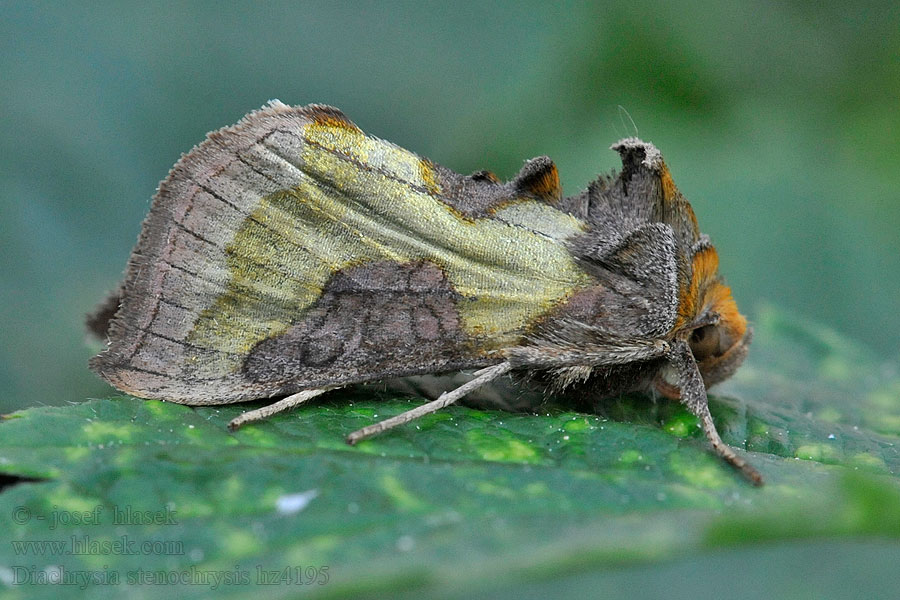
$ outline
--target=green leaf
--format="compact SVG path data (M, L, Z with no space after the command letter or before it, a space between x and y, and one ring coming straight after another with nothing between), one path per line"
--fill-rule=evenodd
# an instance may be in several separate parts
M900 557L900 451L900 382L896 363L887 363L829 330L767 308L760 317L749 363L709 403L722 436L762 471L768 484L754 489L710 452L694 418L675 403L633 396L602 403L596 416L550 407L538 415L453 407L350 448L343 437L358 428L411 408L422 401L369 390L335 393L298 410L229 433L225 425L246 407L195 408L125 397L90 401L66 407L34 408L9 415L0 428L0 471L23 478L0 494L0 512L6 520L0 552L0 584L9 598L56 596L202 598L211 594L242 599L264 580L272 597L483 597L636 595L638 587L663 589L670 598L688 597L723 580L709 573L757 574L756 582L787 598L798 571L765 567L767 559L786 566L807 556L841 558L827 576L809 581L799 597L827 597L849 585L857 593L891 583L855 575ZM695 573L694 590L669 585L678 572ZM72 585L43 584L59 576Z

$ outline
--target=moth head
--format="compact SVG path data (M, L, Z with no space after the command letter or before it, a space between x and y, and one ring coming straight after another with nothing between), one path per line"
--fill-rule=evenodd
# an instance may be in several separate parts
M719 282L715 287L715 302L711 306L707 314L712 321L691 330L688 340L691 349L707 387L720 382L731 376L742 363L747 354L752 336L752 328L748 327L746 318L738 312L736 304L728 287Z
M707 386L723 381L734 373L746 357L752 336L752 329L748 327L746 318L739 312L731 291L718 274L718 258L715 248L704 238L695 250L692 262L692 280L688 297L681 301L689 309L692 316L684 332L700 371Z

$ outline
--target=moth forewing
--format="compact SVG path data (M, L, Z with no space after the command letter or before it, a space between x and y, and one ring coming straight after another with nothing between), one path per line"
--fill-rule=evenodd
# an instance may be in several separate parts
M158 190L118 292L89 319L90 330L108 339L108 349L91 360L91 368L117 388L137 396L197 405L283 398L231 421L231 428L292 408L330 389L389 378L480 369L473 380L410 412L350 434L351 443L456 402L470 391L508 373L537 373L550 389L608 396L630 391L658 391L681 400L697 415L716 452L758 484L762 478L719 439L708 411L703 377L714 383L732 374L746 354L750 331L718 274L718 258L655 146L632 137L613 145L623 161L620 174L599 178L577 196L562 196L557 168L547 156L533 159L507 184L486 170L466 177L363 132L336 108L319 105L290 107L275 101L216 133L180 159ZM703 357L697 364L685 339L705 316L720 315L707 342L694 344Z

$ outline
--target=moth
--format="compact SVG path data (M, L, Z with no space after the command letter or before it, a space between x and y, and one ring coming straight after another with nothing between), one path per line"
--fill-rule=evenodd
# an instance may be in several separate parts
M656 146L632 137L612 145L623 163L619 173L600 177L578 195L563 197L556 166L548 157L531 158L511 181L502 182L488 170L464 176L363 132L339 110L323 105L292 107L275 101L214 133L179 160L160 185L119 288L88 319L89 328L108 340L108 348L90 361L90 368L115 387L132 395L192 405L214 405L261 399L281 399L233 419L231 428L284 411L327 391L347 385L405 376L475 370L474 379L428 403L350 434L349 444L450 405L476 388L511 372L558 392L570 390L602 397L640 390L679 400L697 417L714 451L757 485L762 475L720 439L708 409L706 388L731 376L746 356L752 333L718 271L718 255L674 181Z

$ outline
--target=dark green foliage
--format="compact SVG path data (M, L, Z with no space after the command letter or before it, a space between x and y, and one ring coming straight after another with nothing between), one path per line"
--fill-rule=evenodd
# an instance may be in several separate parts
M896 561L897 551L878 540L900 540L900 457L896 425L900 411L896 365L880 365L874 357L824 329L764 309L749 362L725 391L709 401L724 440L740 448L746 438L751 458L767 478L767 486L756 490L708 452L695 420L678 404L635 396L607 403L601 417L549 408L539 416L455 407L351 448L343 436L361 426L408 409L418 401L365 391L336 393L314 404L228 434L225 425L242 407L198 408L125 397L15 412L0 427L0 462L4 473L47 480L15 484L0 494L0 512L6 520L0 554L1 565L63 565L66 570L107 570L120 572L121 584L89 587L83 595L120 598L132 571L245 571L255 584L256 564L269 571L291 566L329 566L327 585L278 585L267 589L277 596L497 595L620 592L636 584L660 587L679 570L705 572L713 567L739 574L747 586L779 586L769 578L765 556L786 564L822 552L841 559L836 572L851 574L809 584L826 595L854 583L852 569L877 569L881 559ZM182 542L184 554L18 556L10 541L91 539L113 541L125 536L133 540ZM33 515L92 510L102 505L100 524L50 526L47 521L11 519L16 507L26 507ZM155 585L127 590L139 597L208 597L212 584L187 586ZM174 524L112 525L113 509L174 512ZM278 512L279 497L312 490L316 492L305 508L295 513ZM8 587L9 597L57 597L56 586ZM787 590L798 571L775 569L774 575ZM246 588L226 587L217 591L244 598ZM706 589L721 578L695 581L693 589ZM749 584L745 566L758 577Z

